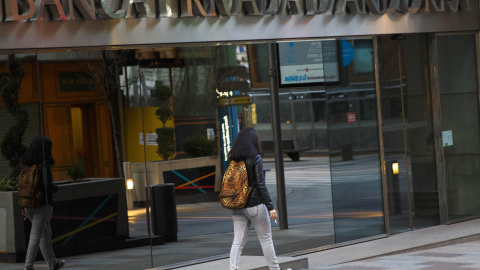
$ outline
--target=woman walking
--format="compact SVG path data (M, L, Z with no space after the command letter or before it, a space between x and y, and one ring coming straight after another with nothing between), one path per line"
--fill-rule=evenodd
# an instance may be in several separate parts
M232 148L228 154L228 162L233 160L237 162L244 161L247 169L249 186L253 187L246 204L244 208L232 210L232 214L234 227L234 238L230 253L230 270L235 270L239 269L239 260L244 246L246 242L250 225L253 224L263 251L264 256L270 270L280 270L273 245L270 219L277 220L277 214L270 197L265 182L263 168L261 142L258 133L252 128L244 128L237 136Z
M28 208L22 209L22 214L30 220L32 224L25 263L25 270L30 270L34 269L34 263L39 247L46 262L51 270L57 270L62 268L65 264L64 260L57 260L54 253L51 240L52 236L50 221L53 212L52 201L52 193L56 192L58 188L53 182L53 178L51 170L51 166L55 164L52 154L52 141L46 136L39 135L35 138L27 149L22 158L22 166L31 166L36 165L38 169L38 173L42 181L43 191L42 201L40 207L34 208Z

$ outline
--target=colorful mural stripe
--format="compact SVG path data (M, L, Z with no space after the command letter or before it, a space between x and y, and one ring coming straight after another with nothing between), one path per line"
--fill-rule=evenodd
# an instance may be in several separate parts
M87 224L90 220L112 197L113 195L111 194L95 209L89 217L82 222L82 223L77 229L81 228ZM64 245L68 243L71 239L72 237L73 239L74 234L71 234L62 244Z
M89 228L96 225L113 217L117 215L117 212L116 212L109 215L94 222L82 227L72 231L68 233L58 237L52 240L52 243L54 243L65 238L70 236L76 234L76 233Z
M172 171L172 172L187 182L187 183L191 181L190 180L179 173L177 171L173 170ZM204 193L208 193L206 191L200 188L197 189ZM197 186L197 184L193 183L192 184L193 186Z
M201 180L211 176L216 174L214 173L216 172L212 172L212 173L205 175L189 182L183 184L176 187L176 188L180 188L186 186L190 184Z

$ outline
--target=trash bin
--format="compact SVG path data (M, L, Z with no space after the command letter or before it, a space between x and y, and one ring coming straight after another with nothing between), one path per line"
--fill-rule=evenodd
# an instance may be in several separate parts
M163 235L165 240L165 241L169 242L173 241L177 241L178 226L177 219L177 215L175 197L175 185L172 183L168 183L166 184L150 185L151 203L151 210L152 228L153 234L158 235Z
M345 161L349 160L353 160L353 145L351 144L342 144L341 147L342 160Z

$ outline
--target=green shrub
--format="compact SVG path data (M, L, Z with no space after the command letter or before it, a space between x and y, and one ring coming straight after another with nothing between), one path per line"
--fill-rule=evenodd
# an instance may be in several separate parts
M217 150L217 142L216 140L212 140L202 136L197 136L193 137L190 137L185 140L183 145L185 153L190 157L201 157L206 156L215 155Z
M165 102L169 100L169 99L172 95L172 91L171 91L170 87L167 86L162 84L162 83L157 81L155 85L155 90L153 93L154 97L161 101L161 102Z
M165 125L165 124L168 120L172 119L173 115L173 113L169 107L163 106L157 109L155 113L158 118L163 124L164 127Z
M154 95L161 103L161 104L155 113L157 117L162 123L163 127L156 129L158 149L157 147L157 153L164 161L175 157L175 129L173 128L165 127L167 121L173 118L173 113L171 110L169 101L172 94L171 88L163 84L157 80L155 87Z
M4 108L13 118L15 122L14 125L9 128L4 136L0 141L0 152L8 161L8 165L12 170L9 175L4 177L0 182L0 190L4 191L17 190L18 178L20 171L21 158L27 148L22 144L24 136L29 120L27 111L18 104L18 95L25 72L19 61L18 61L13 54L8 56L8 67L9 71L8 78L9 78L8 82L0 86L0 96L1 102Z
M11 175L7 175L1 180L0 181L0 191L17 191L18 187L18 174L17 176Z
M167 160L173 158L175 153L175 129L173 128L158 128L156 129L157 137L157 142L158 146L157 153L163 160Z
M84 169L84 166L82 166L82 162L77 160L77 161L73 167L68 169L67 172L67 173L71 178L73 182L81 180L85 178L86 176Z

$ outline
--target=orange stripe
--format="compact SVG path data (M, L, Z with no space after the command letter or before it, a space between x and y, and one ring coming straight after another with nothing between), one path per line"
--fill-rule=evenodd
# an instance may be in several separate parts
M193 183L208 177L213 175L216 173L214 172L209 174L208 174L196 179L181 185L177 186L176 188L184 187L185 186Z
M52 240L52 243L54 243L60 240L76 233L80 231L82 231L95 225L111 218L117 215L116 211L115 213L109 215L94 222L82 227L72 231L68 233L58 237Z

